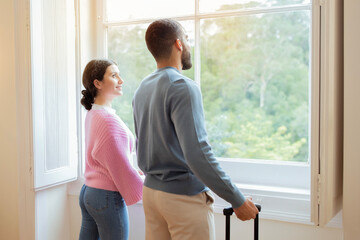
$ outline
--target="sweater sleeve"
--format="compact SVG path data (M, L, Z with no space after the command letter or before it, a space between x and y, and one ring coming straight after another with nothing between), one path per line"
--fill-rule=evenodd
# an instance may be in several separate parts
M130 160L131 156L130 147L130 139L126 131L117 123L116 126L108 132L109 135L103 143L98 148L96 152L94 152L94 156L99 159L102 159L102 161L114 183L120 193L128 206L134 204L142 199L142 192L143 182L137 171L131 166Z
M203 111L202 97L199 87L195 83L184 80L177 80L169 90L169 107L171 112L171 116L185 159L191 170L200 180L219 196L229 202L235 208L241 206L246 200L244 196L231 181L229 176L222 170L214 155L210 145L208 142Z

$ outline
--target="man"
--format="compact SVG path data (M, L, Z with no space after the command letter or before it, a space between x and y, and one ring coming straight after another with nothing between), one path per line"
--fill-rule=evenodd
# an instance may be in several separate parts
M186 70L192 67L189 44L184 30L178 22L170 19L162 19L151 23L146 32L146 44L156 61L157 65L157 70L145 78L141 83L134 96L133 103L135 130L137 137L137 147L138 165L146 175L143 192L143 201L146 223L146 240L178 239L185 240L215 239L213 212L213 197L208 188L227 201L231 203L237 217L242 220L247 220L255 218L258 211L250 199L246 199L220 167L209 145L205 128L201 93L199 87L195 82L181 74L182 70Z

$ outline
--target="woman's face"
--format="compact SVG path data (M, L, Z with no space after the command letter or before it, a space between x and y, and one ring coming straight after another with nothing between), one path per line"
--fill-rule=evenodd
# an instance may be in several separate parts
M119 70L117 66L115 65L111 65L107 67L103 80L96 83L94 82L95 85L98 89L98 96L101 95L105 98L108 99L113 99L114 97L123 95L122 89L122 85L124 81L121 78L119 74Z

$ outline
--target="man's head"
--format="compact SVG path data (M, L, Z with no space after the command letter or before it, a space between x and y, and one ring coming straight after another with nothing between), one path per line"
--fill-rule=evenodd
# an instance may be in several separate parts
M145 38L147 46L149 50L154 57L157 62L163 60L169 59L172 53L174 44L180 41L180 48L182 52L181 59L182 65L183 65L182 69L185 70L192 68L191 58L190 47L187 41L187 36L183 28L177 21L170 19L161 19L157 20L150 24L146 32Z

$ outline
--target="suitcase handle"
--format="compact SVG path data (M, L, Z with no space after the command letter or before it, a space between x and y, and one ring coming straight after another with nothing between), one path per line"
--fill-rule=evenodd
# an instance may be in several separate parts
M232 215L234 211L233 208L230 207L228 208L223 209L223 214L227 216L227 215L231 216ZM261 205L257 204L254 205L257 207L257 208L260 213L261 211Z
M223 213L226 217L226 240L230 240L230 217L233 213L234 212L233 208L230 207L228 208L223 209ZM258 235L259 230L259 226L258 215L257 213L255 220L254 218L254 239L257 240L258 240L259 234ZM255 204L255 205L260 213L261 211L261 205L257 204Z

